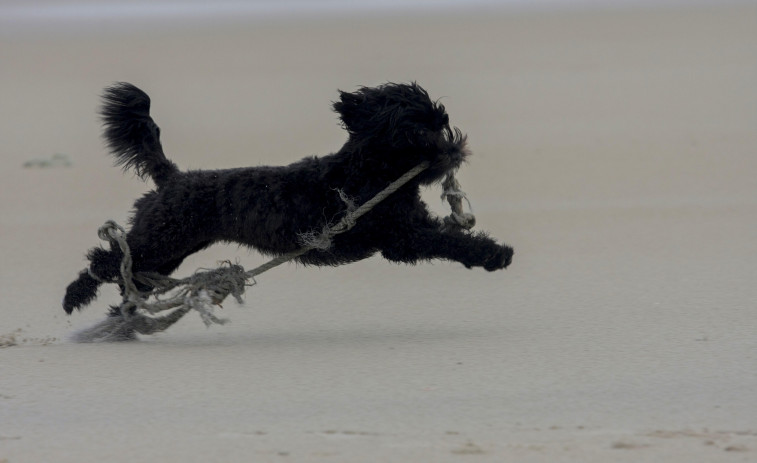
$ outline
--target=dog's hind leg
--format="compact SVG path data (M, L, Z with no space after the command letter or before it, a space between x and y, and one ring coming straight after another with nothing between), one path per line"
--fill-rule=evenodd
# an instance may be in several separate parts
M212 243L208 240L190 245L182 246L180 242L176 240L166 240L161 243L160 250L156 252L154 242L150 244L152 251L139 244L135 244L132 248L133 272L154 272L167 276L174 272L181 264L186 257L208 247Z
M120 265L122 254L119 250L109 251L102 248L94 248L89 251L87 258L90 260L90 267L80 272L79 277L67 287L63 302L63 308L69 315L75 309L80 309L90 303L97 295L98 286L106 281L112 281L118 277L120 273Z
M80 272L79 277L67 287L66 294L63 301L63 309L70 314L75 309L80 309L93 301L96 297L99 286L104 282L115 282L121 277L120 268L123 255L120 249L107 250L102 248L92 248L87 255L90 262L89 268ZM133 272L154 272L164 275L168 275L174 271L187 256L208 246L211 242L203 242L187 249L181 249L174 244L166 243L160 247L160 251L151 250L140 244L130 244L133 263ZM152 288L136 283L139 290L146 291Z
M77 279L68 285L62 304L66 313L71 314L74 309L78 309L89 304L97 295L98 286L102 283L90 275L88 269L81 271Z

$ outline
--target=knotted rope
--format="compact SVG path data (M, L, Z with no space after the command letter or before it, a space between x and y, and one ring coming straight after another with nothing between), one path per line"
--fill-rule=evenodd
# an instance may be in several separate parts
M324 226L320 233L308 232L300 236L301 247L295 250L277 257L253 269L247 271L240 265L225 261L217 269L200 269L188 278L177 279L151 272L132 273L132 257L124 229L113 221L107 221L98 231L98 236L121 249L123 256L120 267L121 278L116 281L122 285L124 300L120 307L121 317L112 317L74 336L78 342L91 342L133 339L135 331L142 334L150 334L165 330L191 310L196 310L207 327L213 324L223 324L228 321L214 315L214 306L219 305L231 294L240 304L246 287L256 284L254 277L314 249L325 250L329 248L335 236L348 231L356 225L358 219L423 171L430 165L424 161L390 184L372 198L358 207L341 190L337 190L348 210L337 224ZM469 229L476 223L473 215L462 211L462 198L468 200L454 176L450 173L444 181L442 199L447 199L452 209L452 214L444 219L444 228L455 226ZM153 289L140 292L135 281ZM151 316L172 309L177 309L167 315L160 317ZM178 289L174 294L168 296L168 292Z
M443 192L441 196L442 200L447 200L452 210L451 214L443 219L446 228L457 227L461 227L465 229L470 229L474 227L476 222L475 217L472 212L472 206L465 193L461 190L461 186L453 174L449 172L442 184ZM471 212L467 213L463 211L462 202L464 198Z

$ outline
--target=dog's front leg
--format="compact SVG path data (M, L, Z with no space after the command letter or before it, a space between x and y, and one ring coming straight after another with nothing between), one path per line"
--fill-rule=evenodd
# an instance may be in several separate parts
M484 233L472 233L455 230L443 231L436 229L426 229L424 230L414 230L410 233L399 236L394 235L393 240L386 242L381 251L384 257L392 261L407 263L414 263L420 260L440 258L459 262L468 267L483 267L487 272L506 268L512 262L513 249L505 244L499 244Z

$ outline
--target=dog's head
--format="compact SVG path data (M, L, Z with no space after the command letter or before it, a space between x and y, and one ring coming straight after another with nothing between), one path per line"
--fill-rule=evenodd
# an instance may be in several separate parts
M427 92L416 83L404 84L390 83L376 87L364 87L353 93L340 92L340 100L333 104L350 136L348 146L360 152L374 168L384 170L395 170L400 174L424 161L429 162L429 168L418 177L421 183L426 184L441 180L447 173L458 168L468 154L465 145L466 138L459 129L450 127L449 118L442 104L431 100Z

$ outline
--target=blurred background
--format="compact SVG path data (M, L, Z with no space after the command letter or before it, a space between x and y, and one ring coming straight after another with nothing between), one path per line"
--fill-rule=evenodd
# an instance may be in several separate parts
M530 461L618 461L620 451L630 460L713 461L728 446L755 452L754 307L757 245L757 4L752 1L304 1L189 1L97 2L0 0L0 339L27 346L3 350L0 380L0 461L72 461L137 460L212 461L215 451L242 461L250 455L345 455L343 462L400 455L395 461L446 461L466 453L531 456ZM165 333L128 346L85 346L66 343L67 333L101 320L107 304L120 301L115 288L105 288L91 308L67 318L59 306L65 287L85 265L84 251L100 244L95 231L108 218L126 225L133 200L153 186L115 168L101 141L97 109L102 88L116 81L129 81L148 92L167 156L183 170L281 164L338 150L346 138L330 105L338 91L395 81L417 81L446 106L452 124L467 132L473 156L457 175L473 205L478 228L515 247L514 264L504 272L469 271L452 262L397 267L377 257L345 267L322 269L283 266L263 275L242 308L229 301L223 312L234 323L205 330L195 315ZM220 244L187 259L177 276L228 258L251 268L265 260L253 251ZM434 187L423 194L434 211L449 213Z

